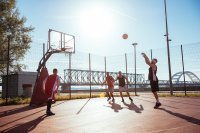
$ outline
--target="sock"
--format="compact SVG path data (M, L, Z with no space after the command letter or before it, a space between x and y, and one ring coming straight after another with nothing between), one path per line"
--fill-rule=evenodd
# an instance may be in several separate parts
M51 110L52 99L49 99L47 102L47 112L50 112Z
M51 111L52 99L48 100L50 101L49 110Z

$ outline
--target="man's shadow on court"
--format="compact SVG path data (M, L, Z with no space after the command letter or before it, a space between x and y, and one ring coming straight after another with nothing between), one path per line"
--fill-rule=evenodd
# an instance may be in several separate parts
M200 125L200 119L197 119L193 117L185 115L179 113L173 112L164 108L159 108L157 109L162 110L168 113L177 117L185 120L191 123L198 125Z
M116 103L115 104L115 100L114 102L110 102L108 103L112 106L106 106L109 107L115 111L113 112L117 112L115 113L120 112L118 111L124 109L121 107L122 106Z
M123 102L124 105L128 107L128 109L136 112L137 113L142 113L142 112L144 109L142 105L139 106L141 107L139 107L132 102L129 104L128 104L125 102Z
M22 107L13 109L0 112L0 117L3 117L15 114L20 113L34 109L35 109L35 107L31 107L27 105L27 106Z
M37 125L47 117L46 115L41 115L43 116L39 116L39 117L35 119L22 124L19 124L12 127L6 129L1 132L4 133L9 133L7 132L12 133L16 133L14 132L22 133L26 133L31 131L37 127Z

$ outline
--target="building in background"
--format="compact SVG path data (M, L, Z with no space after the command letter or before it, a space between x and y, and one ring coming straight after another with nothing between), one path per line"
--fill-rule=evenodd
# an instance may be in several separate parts
M37 74L37 72L16 72L18 73L9 75L8 86L8 97L16 97L20 96L25 97L31 97L32 93L36 78ZM6 96L6 85L7 81L6 81L7 79L5 75L3 76L2 77L2 98L5 98Z

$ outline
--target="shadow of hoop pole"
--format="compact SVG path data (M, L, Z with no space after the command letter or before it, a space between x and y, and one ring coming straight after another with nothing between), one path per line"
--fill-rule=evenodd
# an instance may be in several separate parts
M189 116L182 114L181 114L177 112L173 112L164 108L159 108L159 110L162 110L170 114L175 116L176 117L180 118L188 122L198 125L200 125L200 119L198 119L194 117Z
M86 102L76 114L78 115L83 109L89 101L91 98L89 98Z

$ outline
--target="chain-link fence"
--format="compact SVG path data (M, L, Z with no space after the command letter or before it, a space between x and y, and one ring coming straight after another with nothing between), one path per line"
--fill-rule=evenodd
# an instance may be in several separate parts
M134 92L136 87L136 92L146 91L150 91L150 86L148 80L148 70L149 66L145 63L144 59L141 54L142 52L146 53L150 60L153 58L157 58L158 62L157 65L158 69L157 74L159 81L160 91L170 91L169 80L169 70L167 50L166 48L156 49L142 51L136 51L136 59L133 53L123 53L119 55L109 56L103 56L81 52L77 52L74 54L63 53L59 54L53 54L49 59L46 64L50 74L54 67L58 69L61 80L61 92L70 93L70 96L76 93L81 92L87 92L88 96L96 92L101 92L105 90L105 85L103 88L101 85L105 79L105 72L111 72L111 74L115 79L118 71L122 71L123 74L127 76L131 83L128 84L130 91ZM200 68L199 70L200 62L200 43L193 44L170 46L171 71L172 81L172 90L177 91L200 91ZM36 72L38 64L41 59L43 55L43 44L33 43L31 49L27 53L24 60L20 62L26 65L26 69L24 71ZM118 90L117 83L114 89ZM135 70L136 72L136 84L135 81ZM135 58L136 60L136 69L135 66Z

